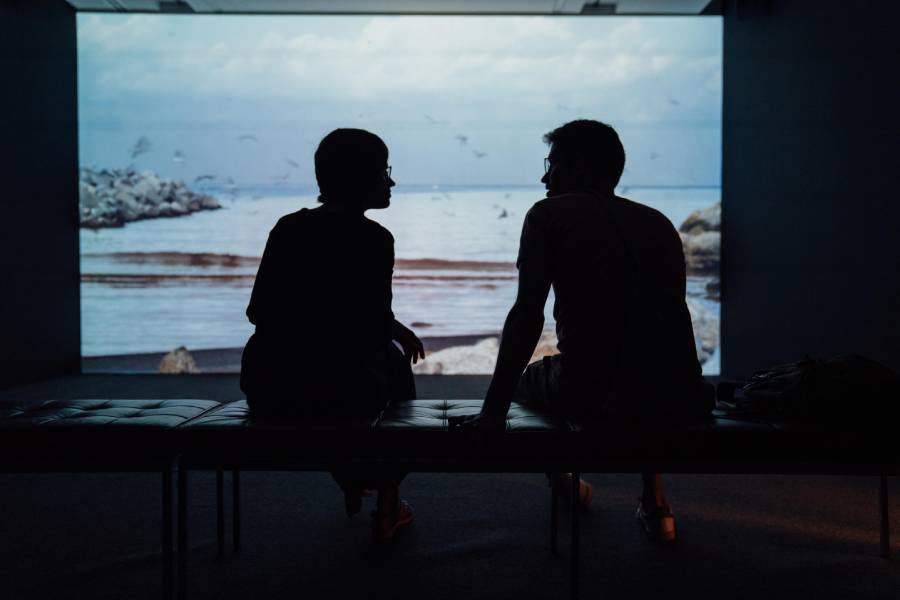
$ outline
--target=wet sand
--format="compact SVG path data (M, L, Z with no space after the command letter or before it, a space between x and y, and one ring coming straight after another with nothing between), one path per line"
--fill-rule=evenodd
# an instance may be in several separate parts
M82 357L82 373L135 373L140 374L157 373L160 362L165 352L84 357ZM229 348L193 350L187 348L202 373L239 373L242 348ZM499 332L475 335L431 337L423 336L422 340L428 353L435 352L446 348L460 346L470 346L490 337L499 337Z

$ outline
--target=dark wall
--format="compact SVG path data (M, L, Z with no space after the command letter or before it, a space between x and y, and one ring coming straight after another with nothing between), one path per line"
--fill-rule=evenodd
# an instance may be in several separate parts
M723 373L737 377L774 363L796 360L808 353L820 357L852 352L868 355L900 369L900 246L897 235L900 221L900 3L893 0L848 2L844 0L746 0L724 2L723 245Z
M67 372L77 372L79 367L80 323L78 268L77 131L75 11L61 0L3 0L0 4L0 73L3 81L0 96L0 169L3 173L0 190L0 282L0 388Z

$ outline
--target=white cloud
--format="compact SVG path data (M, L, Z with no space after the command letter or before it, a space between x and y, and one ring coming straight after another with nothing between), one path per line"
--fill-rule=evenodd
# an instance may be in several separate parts
M172 24L159 17L133 16L128 18L91 16L78 24L82 61L96 60L102 93L110 98L120 93L157 94L164 90L208 98L228 96L258 99L307 100L323 102L385 104L427 98L474 102L489 97L498 105L547 107L548 101L537 102L525 95L545 97L573 95L599 97L635 95L632 88L674 75L714 80L720 70L720 56L698 63L696 57L666 46L641 20L629 19L590 23L568 18L495 18L447 17L357 18L360 28L334 27L349 22L344 18L248 21L239 37L202 17Z

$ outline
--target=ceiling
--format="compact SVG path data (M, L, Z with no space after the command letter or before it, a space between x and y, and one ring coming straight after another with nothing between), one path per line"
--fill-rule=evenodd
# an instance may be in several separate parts
M442 14L548 14L669 15L698 15L712 0L444 0L66 0L70 5L80 11L119 12L259 14L350 13L383 14L397 13Z

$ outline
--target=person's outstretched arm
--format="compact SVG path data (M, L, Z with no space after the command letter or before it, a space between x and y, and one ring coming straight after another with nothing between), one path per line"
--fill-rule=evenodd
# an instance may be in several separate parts
M479 421L483 420L486 426L503 424L520 377L533 353L542 332L544 321L544 307L552 281L548 243L542 220L535 206L530 210L524 221L517 264L519 272L517 298L507 317L503 328L497 362L491 382L486 395Z

